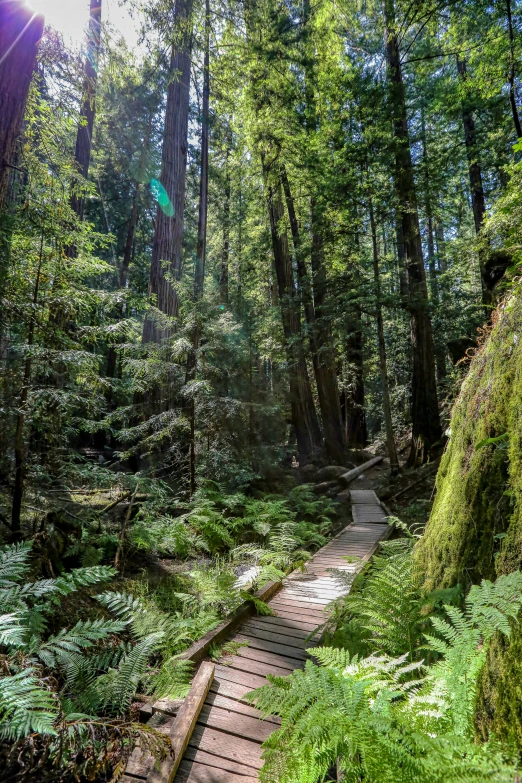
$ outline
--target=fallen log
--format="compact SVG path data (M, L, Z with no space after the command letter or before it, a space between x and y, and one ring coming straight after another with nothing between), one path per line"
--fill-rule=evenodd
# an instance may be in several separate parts
M383 456L378 456L351 470L339 477L338 482L344 485L348 486L352 481L365 472L376 465L383 461Z

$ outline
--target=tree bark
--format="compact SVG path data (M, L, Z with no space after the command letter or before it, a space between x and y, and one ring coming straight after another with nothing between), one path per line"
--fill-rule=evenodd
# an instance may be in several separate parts
M174 284L181 279L182 267L182 250L188 141L188 122L192 43L192 18L193 0L180 0L176 7L176 39L172 48L170 69L171 77L167 96L160 182L168 200L162 198L157 210L149 282L149 295L154 298L156 307L167 316L176 317L178 310L178 296ZM157 327L154 317L150 314L144 321L143 342L159 342L165 335L164 330Z
M412 444L408 462L411 466L421 464L428 460L430 447L440 439L442 434L438 404L435 371L434 346L432 328L428 305L428 297L420 230L416 191L410 145L405 96L393 0L384 0L384 12L386 32L386 45L389 87L392 106L395 143L395 186L408 278L408 308L410 313L413 356L412 391Z
M29 324L27 344L28 352L24 368L24 373L18 407L18 413L15 434L14 450L15 456L15 470L13 494L11 517L11 530L14 537L19 537L21 533L21 513L26 471L26 457L24 441L24 432L30 382L31 384L32 360L31 351L33 346L36 322L36 310L38 303L40 281L44 250L44 230L42 232L39 255L39 260L32 300L32 311Z
M9 183L9 175L15 159L16 143L19 136L24 115L31 81L35 65L38 45L43 33L44 17L33 13L29 6L19 0L0 3L0 215L6 205Z
M311 262L314 318L310 325L313 336L314 369L316 378L325 442L325 448L329 456L334 460L342 463L344 450L344 437L333 338L327 319L327 277L324 253L325 224L321 207L314 192L310 198ZM314 181L319 173L320 168L317 154L314 149L313 135L317 130L318 117L315 96L315 53L308 41L310 29L310 0L303 0L304 62L304 76L306 113L306 126L312 150L309 156L310 175Z
M345 346L345 353L352 381L350 388L345 390L345 436L347 447L356 449L364 448L368 441L365 408L365 396L364 377L362 316L360 307L356 304L352 307L352 312L348 322L348 332Z
M486 208L481 167L478 158L478 150L474 115L472 109L465 99L462 105L462 117L464 132L472 205L476 234L479 235L486 216ZM485 275L484 252L479 251L479 264L483 304L487 307L493 301L488 288ZM467 81L467 64L457 56L457 68L459 76L462 82Z
M506 0L506 8L508 24L508 29L510 49L510 65L508 79L510 88L509 92L510 104L517 137L519 140L522 136L522 127L516 104L516 100L515 79L516 79L515 66L516 58L515 58L514 35L511 4L511 0Z
M300 465L306 465L310 457L321 446L321 436L303 349L300 324L299 305L297 300L293 276L292 264L287 235L281 226L284 219L284 208L280 180L274 185L268 184L268 169L263 165L267 190L267 198L274 258L288 365L292 418L292 423L296 434Z
M229 269L230 247L230 205L231 193L230 154L230 136L228 136L225 157L225 177L224 196L223 219L223 244L219 284L220 296L220 300L222 304L227 305L229 301Z
M75 152L75 161L77 170L82 179L74 185L70 201L71 207L81 221L83 219L85 202L83 191L83 181L87 179L89 171L96 106L97 71L101 39L101 28L102 0L90 0L90 14L88 34L87 54L84 67L84 79L82 105L77 133Z
M202 108L201 154L198 230L194 286L194 299L196 306L203 296L203 292L205 272L207 228L208 202L208 174L210 75L209 67L210 61L210 13L209 0L206 0L204 69L203 80ZM193 393L190 400L190 428L191 432L189 464L190 484L191 494L194 494L196 487L195 469L196 465L195 430L195 401ZM197 361L197 352L199 345L201 329L198 319L199 315L196 310L195 317L195 323L192 338L192 349L188 355L186 377L187 383L193 382L195 378Z
M281 165L281 177L289 218L295 254L300 289L305 317L309 330L312 359L324 432L326 453L334 460L342 462L344 444L342 435L341 412L334 353L331 345L332 341L330 331L323 326L319 329L316 319L316 308L313 301L309 278L303 256L299 227L290 185L285 166ZM326 286L324 263L319 269L322 285ZM318 301L324 307L324 296L318 293L315 295L316 306Z
M424 111L422 111L422 141L424 172L425 202L428 263L431 297L434 306L438 309L440 302L439 295L438 272L436 264L434 221L432 210L432 203L429 158L427 144L427 138ZM437 374L439 381L446 376L446 370L445 353L442 340L435 347Z
M392 476L398 475L399 465L394 436L387 368L387 361L381 298L381 290L378 245L375 219L372 201L370 197L369 206L370 223L372 236L373 266L376 301L376 315L379 351L379 364L383 398L383 409L387 446Z

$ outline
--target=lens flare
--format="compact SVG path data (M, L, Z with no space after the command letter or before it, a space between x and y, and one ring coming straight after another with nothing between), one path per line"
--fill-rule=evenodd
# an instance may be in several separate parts
M161 209L169 217L173 217L175 213L174 207L164 187L161 182L153 178L150 183L151 190Z

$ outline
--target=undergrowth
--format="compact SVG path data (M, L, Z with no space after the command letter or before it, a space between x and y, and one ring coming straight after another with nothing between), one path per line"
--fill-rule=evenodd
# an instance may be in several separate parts
M264 743L264 765L259 778L266 783L314 783L330 779L331 768L337 768L337 779L353 783L458 783L515 780L515 752L492 737L483 744L474 740L474 716L478 681L493 637L499 634L508 639L522 604L522 573L516 572L471 587L463 606L456 605L463 594L457 589L424 594L419 587L419 577L412 555L415 536L385 543L379 557L353 582L351 595L335 603L331 619L338 627L329 645L309 650L319 663L307 662L304 671L296 671L288 677L268 677L270 684L249 694L249 699L266 714L281 716L281 727Z

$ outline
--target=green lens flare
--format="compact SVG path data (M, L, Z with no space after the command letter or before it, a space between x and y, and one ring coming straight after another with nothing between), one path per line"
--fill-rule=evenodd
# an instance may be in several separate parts
M174 207L164 187L161 182L153 178L150 183L151 190L159 205L163 212L169 217L173 217L175 213Z

